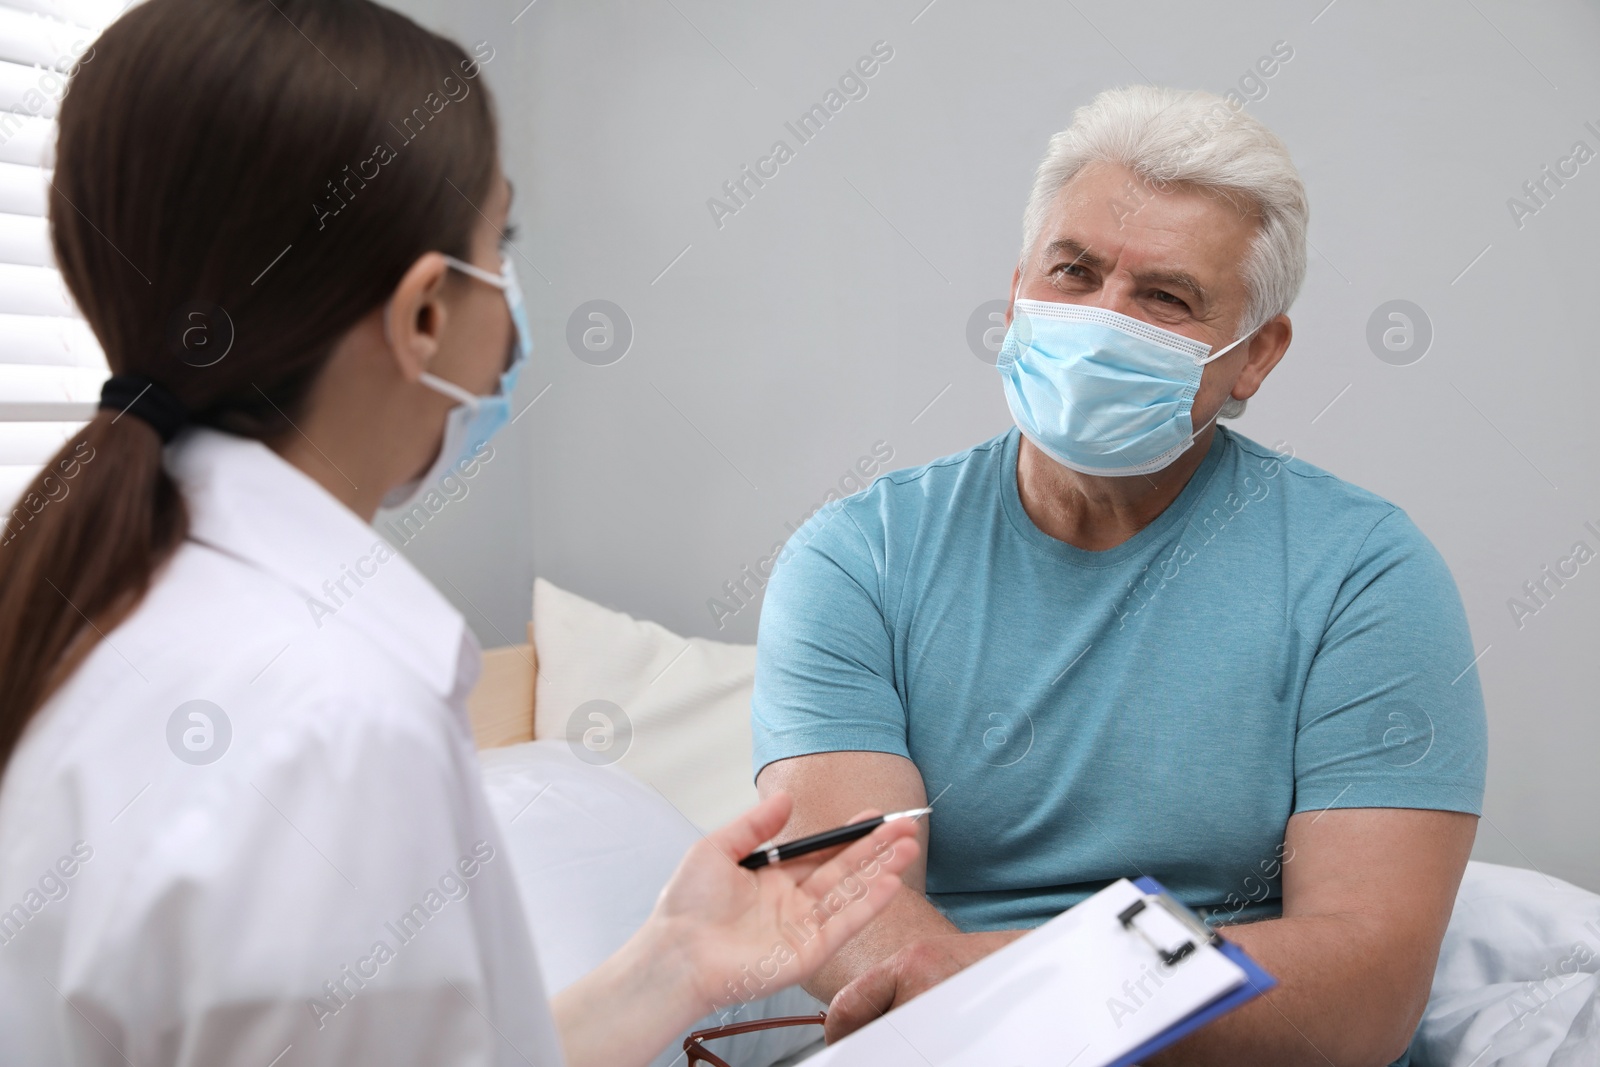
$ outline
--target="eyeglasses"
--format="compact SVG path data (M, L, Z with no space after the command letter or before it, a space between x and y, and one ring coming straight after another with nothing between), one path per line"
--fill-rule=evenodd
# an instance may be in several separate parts
M712 1067L733 1067L727 1061L705 1047L705 1042L773 1028L811 1025L822 1026L826 1020L826 1013L819 1012L813 1015L783 1017L714 1027L693 1032L683 1041L683 1048L688 1058L688 1067L696 1067L700 1064L708 1064Z

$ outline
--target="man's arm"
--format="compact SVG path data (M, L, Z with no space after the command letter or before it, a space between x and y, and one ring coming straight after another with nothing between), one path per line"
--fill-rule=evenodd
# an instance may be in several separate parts
M913 762L898 755L860 751L840 751L782 759L763 768L756 782L763 799L781 789L793 796L793 812L783 834L787 840L843 825L854 813L872 807L889 813L926 806L925 785ZM922 848L916 860L901 875L903 887L890 904L805 985L806 990L823 1001L831 1001L836 992L869 968L912 943L958 931L924 896L928 831L926 820L917 820L917 839Z
M1383 1067L1404 1053L1425 1008L1441 944L1476 831L1477 816L1455 812L1399 809L1347 809L1299 813L1288 821L1283 879L1283 918L1223 930L1281 982L1276 989L1152 1059L1152 1067L1328 1065Z
M1226 928L1224 935L1242 946L1280 982L1275 990L1196 1033L1150 1061L1152 1067L1300 1067L1385 1067L1404 1052L1425 1007L1441 943L1475 833L1477 817L1456 812L1400 809L1345 809L1296 814L1287 823L1283 871L1283 918ZM829 1012L829 1039L847 1033L973 962L971 934L914 943L865 971L835 997Z

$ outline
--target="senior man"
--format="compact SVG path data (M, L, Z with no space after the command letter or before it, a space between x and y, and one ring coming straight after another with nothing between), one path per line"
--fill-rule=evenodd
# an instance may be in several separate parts
M1289 310L1305 274L1306 192L1282 142L1258 121L1209 94L1139 87L1101 93L1051 142L1032 189L999 372L1016 428L955 455L881 477L867 490L824 509L796 534L765 595L753 707L759 789L794 794L793 835L836 825L866 807L897 811L933 803L921 864L894 903L809 986L829 1004L830 1038L866 1023L1121 877L1154 876L1263 963L1282 983L1275 991L1179 1043L1152 1064L1404 1064L1473 838L1484 785L1486 731L1470 636L1454 581L1438 554L1400 508L1321 470L1214 423L1242 411L1291 344Z

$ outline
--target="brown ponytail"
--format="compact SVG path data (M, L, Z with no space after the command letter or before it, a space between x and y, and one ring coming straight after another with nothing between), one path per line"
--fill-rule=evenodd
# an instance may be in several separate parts
M477 57L369 0L147 0L109 27L72 77L59 113L60 134L50 197L51 239L62 276L105 352L113 374L145 374L179 399L193 423L263 440L284 433L340 336L385 299L418 256L432 249L463 257L497 166L494 118ZM20 498L0 530L0 767L8 761L29 719L104 635L132 610L187 534L187 516L179 489L163 468L161 440L148 422L104 408L52 458Z

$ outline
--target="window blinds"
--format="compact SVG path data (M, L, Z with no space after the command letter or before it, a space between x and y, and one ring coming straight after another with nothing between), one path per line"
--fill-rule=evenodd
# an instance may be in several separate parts
M91 331L79 316L53 263L46 218L46 194L54 153L56 108L64 93L67 73L105 26L130 5L123 0L0 0L0 506L8 511L36 471L92 413L108 369Z

